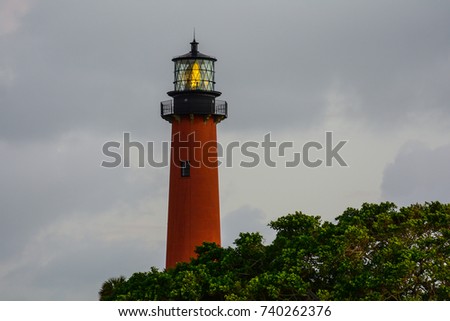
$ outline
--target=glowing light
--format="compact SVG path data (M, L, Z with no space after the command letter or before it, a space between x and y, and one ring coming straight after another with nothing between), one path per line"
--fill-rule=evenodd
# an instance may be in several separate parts
M194 62L191 73L190 78L190 85L191 89L196 89L199 87L201 79L201 75L199 66L197 62Z

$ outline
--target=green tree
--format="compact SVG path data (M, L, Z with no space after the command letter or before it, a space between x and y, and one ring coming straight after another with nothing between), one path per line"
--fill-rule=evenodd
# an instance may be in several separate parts
M106 301L115 299L117 291L119 291L120 286L124 284L126 280L125 276L121 276L117 278L111 278L104 282L99 292L100 300L104 300Z
M110 279L104 283L99 293L101 300L446 300L450 299L450 204L432 203L416 204L398 209L394 203L363 204L360 209L349 208L333 222L322 222L320 216L311 216L298 212L281 217L268 225L278 233L271 245L264 245L262 236L258 233L240 233L234 247L222 248L213 243L205 243L197 249L198 257L187 263L180 263L175 268L161 271L153 268L149 272L133 274L129 279Z

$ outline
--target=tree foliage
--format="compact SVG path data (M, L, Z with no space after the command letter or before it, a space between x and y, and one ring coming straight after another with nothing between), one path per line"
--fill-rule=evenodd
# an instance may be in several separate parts
M147 272L133 274L129 279L119 278L106 281L99 293L101 300L446 300L450 299L450 205L437 202L413 205L398 209L395 204L386 202L379 204L363 204L360 209L349 208L333 222L322 222L319 216L311 216L298 212L281 217L268 225L278 233L271 245L264 245L262 236L258 233L241 233L234 247L222 248L212 243L205 243L197 249L198 257L187 263L179 263L175 268L161 271L155 268Z

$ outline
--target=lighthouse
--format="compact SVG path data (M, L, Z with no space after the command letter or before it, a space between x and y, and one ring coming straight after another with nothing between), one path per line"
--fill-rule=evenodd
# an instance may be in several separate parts
M191 258L195 257L195 248L205 242L214 242L219 245L221 241L220 226L219 183L217 151L217 132L216 125L227 117L227 102L216 100L222 93L215 90L215 58L199 52L195 36L190 45L190 52L172 59L174 63L174 89L167 93L172 99L161 102L161 117L171 124L171 153L169 191L166 260L166 268L174 267L178 262L189 262Z

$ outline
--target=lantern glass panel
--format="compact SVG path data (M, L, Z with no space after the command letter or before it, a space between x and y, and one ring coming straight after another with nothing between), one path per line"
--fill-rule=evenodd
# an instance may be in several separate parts
M202 59L182 59L175 61L174 83L176 91L199 90L208 91L214 91L214 61Z

